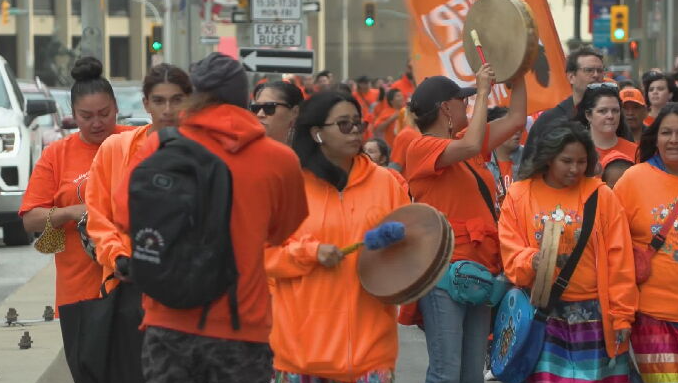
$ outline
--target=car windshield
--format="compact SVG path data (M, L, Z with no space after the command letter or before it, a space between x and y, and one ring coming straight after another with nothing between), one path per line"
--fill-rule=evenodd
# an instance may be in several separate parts
M70 99L70 90L55 89L51 89L51 93L53 97L65 116L72 116L72 111Z
M0 77L0 108L10 109L11 105L8 92L7 91L4 80L1 75Z
M113 87L120 116L145 116L147 113L144 108L142 98L142 91L140 87Z

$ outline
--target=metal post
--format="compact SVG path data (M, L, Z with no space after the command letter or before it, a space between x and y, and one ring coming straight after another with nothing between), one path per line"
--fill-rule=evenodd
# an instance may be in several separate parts
M163 37L163 61L167 63L171 63L175 62L175 58L173 57L172 36L172 0L165 0L164 4L165 6L164 14Z
M343 34L342 43L342 81L349 78L349 59L348 40L349 36L348 23L348 0L343 0L342 5L343 8L342 13L342 36Z
M323 71L326 67L326 21L325 0L319 0L320 10L318 16L318 21L317 25L318 31L318 40L317 44L318 50L318 68Z
M577 42L581 41L581 12L582 0L575 0L574 3L574 38Z
M102 8L102 3L98 1L81 1L82 40L80 44L82 57L90 56L94 57L103 62L105 67L107 67L104 58L104 48L106 45L104 39L104 22L103 18L107 9Z
M211 0L207 0L204 7L204 20L203 20L205 24L212 21L212 15L213 1ZM205 49L204 50L204 55L205 57L214 51L214 46L210 44L204 44ZM203 34L202 29L201 27L201 35Z
M670 0L666 2L667 6L667 23L666 34L667 44L666 42L667 49L666 53L667 59L667 63L666 68L667 72L672 72L674 68L674 4L674 0Z

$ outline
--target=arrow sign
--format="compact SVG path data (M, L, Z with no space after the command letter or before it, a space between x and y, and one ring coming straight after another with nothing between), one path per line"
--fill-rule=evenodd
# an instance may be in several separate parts
M241 61L247 71L253 72L278 73L313 74L313 64L314 52L307 50L279 50L269 49L241 48L240 53Z

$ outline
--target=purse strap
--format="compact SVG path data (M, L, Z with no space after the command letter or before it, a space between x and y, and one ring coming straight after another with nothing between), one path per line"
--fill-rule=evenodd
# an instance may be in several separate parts
M479 190L486 204L492 215L492 216L496 223L498 220L497 214L495 209L493 200L489 189L482 178L480 176L467 161L463 161L464 163L473 174L477 182Z
M548 304L546 308L538 311L542 311L542 315L548 316L552 309L559 300L567 287L586 246L594 225L598 199L598 190L595 190L587 200L584 206L584 214L581 234L572 252L565 265L560 272L552 287Z
M654 253L658 252L662 247L666 241L666 237L669 231L678 217L678 203L676 203L672 209L662 227L658 233L654 235L649 245L653 250L654 248Z
M51 217L57 208L58 207L54 206L50 208L50 209L47 216L45 230L49 230L53 229L53 226L51 222Z

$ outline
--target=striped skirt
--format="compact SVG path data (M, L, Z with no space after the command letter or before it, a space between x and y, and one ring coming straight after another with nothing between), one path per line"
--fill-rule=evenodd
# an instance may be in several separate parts
M645 383L678 383L678 323L658 320L646 315L638 313L633 329L631 339L633 348L642 378Z
M344 383L336 380L307 375L297 374L276 370L275 371L275 376L272 383ZM396 380L393 371L389 370L379 370L377 371L371 371L353 381L356 383L392 383Z
M552 312L547 322L544 347L534 372L527 381L531 383L588 383L592 382L607 383L629 383L628 353L616 357L613 363L606 353L601 312L597 299L577 302L562 302Z

